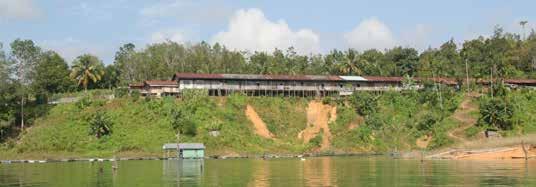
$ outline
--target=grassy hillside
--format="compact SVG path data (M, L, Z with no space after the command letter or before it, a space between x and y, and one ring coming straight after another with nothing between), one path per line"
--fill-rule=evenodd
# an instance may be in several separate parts
M94 98L85 98L75 103L57 105L51 108L46 115L36 120L33 126L17 139L8 140L0 145L0 158L44 157L49 158L76 157L140 156L162 156L161 147L163 143L173 142L177 140L177 132L181 131L180 142L201 142L205 144L209 155L235 155L273 153L290 153L297 154L318 151L318 141L313 139L309 144L298 138L298 134L307 127L307 109L310 98L250 97L234 95L225 98L209 97L194 91L181 98L146 99L124 98L109 100ZM331 138L329 152L378 152L416 149L415 140L425 135L432 137L428 150L452 144L453 140L446 135L449 130L457 127L459 122L451 117L464 96L460 93L445 89L440 97L434 90L416 92L389 92L379 95L363 93L342 99L332 98L323 98L323 103L337 107L336 120L330 123ZM536 95L532 92L516 92L511 95L512 100L516 103L515 128L507 133L520 133L533 132L536 128L532 114L536 113ZM98 112L104 112L112 122L111 134L97 138L90 130L90 122ZM244 112L247 105L252 106L262 119L270 132L275 136L272 140L256 135L253 126ZM220 136L212 136L209 131L218 131Z

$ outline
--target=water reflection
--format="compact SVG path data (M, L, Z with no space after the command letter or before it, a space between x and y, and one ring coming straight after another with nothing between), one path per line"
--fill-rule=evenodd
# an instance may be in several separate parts
M323 157L316 159L311 159L303 161L303 178L304 176L306 186L333 186L332 177L335 170L332 170L332 160L328 157Z
M533 170L536 166L536 160L530 160L526 162L522 160L476 161L428 160L421 162L417 160L396 160L378 157L323 157L319 158L308 158L304 161L297 159L282 159L266 160L244 159L216 160L175 160L119 161L117 170L112 170L112 163L108 162L91 163L87 162L32 164L0 164L0 186L52 186L56 187L87 186L409 186L488 186L492 185L513 186L536 186L536 174Z
M204 160L200 159L181 159L177 160L163 160L163 178L169 182L177 184L176 186L180 186L180 184L196 185L200 185L202 180L200 179L203 175L204 169Z
M263 187L270 186L270 170L269 165L270 165L269 161L263 160L254 160L251 162L253 166L253 172L252 179L248 184L248 186L255 187Z

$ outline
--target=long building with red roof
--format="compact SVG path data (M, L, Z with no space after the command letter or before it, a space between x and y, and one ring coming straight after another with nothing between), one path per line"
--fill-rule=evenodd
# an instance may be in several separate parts
M253 96L274 96L278 95L289 96L316 96L339 95L349 95L356 91L384 91L393 90L397 91L405 89L417 89L421 88L423 82L429 81L454 87L458 87L461 83L451 78L411 78L416 84L412 87L403 86L404 77L361 76L310 75L268 75L246 74L216 74L194 73L175 73L171 80L150 80L146 81L142 84L132 84L129 88L140 90L142 95L151 96L178 95L184 90L195 89L200 89L207 90L209 95L216 96L223 96L238 92ZM522 86L536 86L536 80L520 80L508 79L504 83Z

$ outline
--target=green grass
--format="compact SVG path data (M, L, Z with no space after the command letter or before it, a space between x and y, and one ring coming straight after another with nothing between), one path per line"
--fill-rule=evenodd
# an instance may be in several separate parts
M307 107L310 100L305 98L249 97L234 95L225 98L207 97L193 94L180 99L170 98L152 99L117 98L113 100L107 100L92 97L88 103L73 103L56 105L46 110L44 114L33 121L33 125L17 139L10 139L0 145L0 158L26 158L45 157L49 158L82 157L110 157L114 155L131 156L135 155L160 156L162 144L177 141L176 131L172 126L172 111L177 110L184 112L186 118L194 124L196 129L196 135L180 134L180 142L203 142L207 147L207 155L282 153L299 154L310 151L319 146L313 143L306 144L296 136L307 126ZM380 152L399 151L416 149L415 140L425 134L433 136L428 149L438 149L450 146L453 142L447 135L448 131L460 125L451 116L463 97L463 93L444 93L442 100L438 100L434 92L420 92L410 93L386 92L378 97L378 108L372 113L365 116L359 116L351 102L346 99L330 99L329 103L337 106L337 120L329 124L332 136L330 152ZM511 101L516 103L514 130L502 133L510 136L530 133L536 131L536 120L534 116L536 112L536 94L532 92L512 92ZM89 133L89 126L88 122L97 111L105 111L113 123L113 133L100 139ZM252 106L267 125L268 129L275 135L275 139L266 139L256 135L252 125L244 112L247 104ZM365 119L357 128L349 130L349 124L359 118ZM480 127L470 127L464 133L469 137L474 136ZM220 130L220 136L214 137L208 134L212 130ZM475 112L470 115L478 117L479 113ZM423 129L422 123L432 123L427 125Z

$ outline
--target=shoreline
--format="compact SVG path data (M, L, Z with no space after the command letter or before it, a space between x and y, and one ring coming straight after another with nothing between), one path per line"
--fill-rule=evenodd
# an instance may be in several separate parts
M389 155L386 153L336 153L332 154L320 153L311 153L309 154L263 154L265 155L257 154L235 155L212 155L204 157L203 159L217 160L234 159L273 159L296 158L301 158L324 157L337 157L354 156L359 157L376 156ZM21 163L37 163L60 162L80 162L84 161L95 162L118 161L135 160L179 160L179 157L169 157L147 156L135 156L131 157L115 157L111 158L99 157L94 157L92 158L86 157L53 159L1 159L0 164Z
M394 159L417 160L425 161L426 160L513 160L528 159L526 160L536 159L536 145L528 145L525 150L529 153L525 156L522 147L504 147L481 149L455 149L451 148L447 151L437 152L431 151L432 153L426 154L424 153L430 151L421 151L417 150L402 152L380 153L322 153L290 154L245 154L241 155L237 154L229 155L210 155L203 158L209 160L242 159L277 159L300 158L329 157L374 157L385 156ZM0 164L29 163L43 163L66 162L108 162L134 160L181 160L177 157L147 156L123 156L115 157L66 157L54 159L47 158L45 159L1 159ZM150 156L150 153L145 154Z

